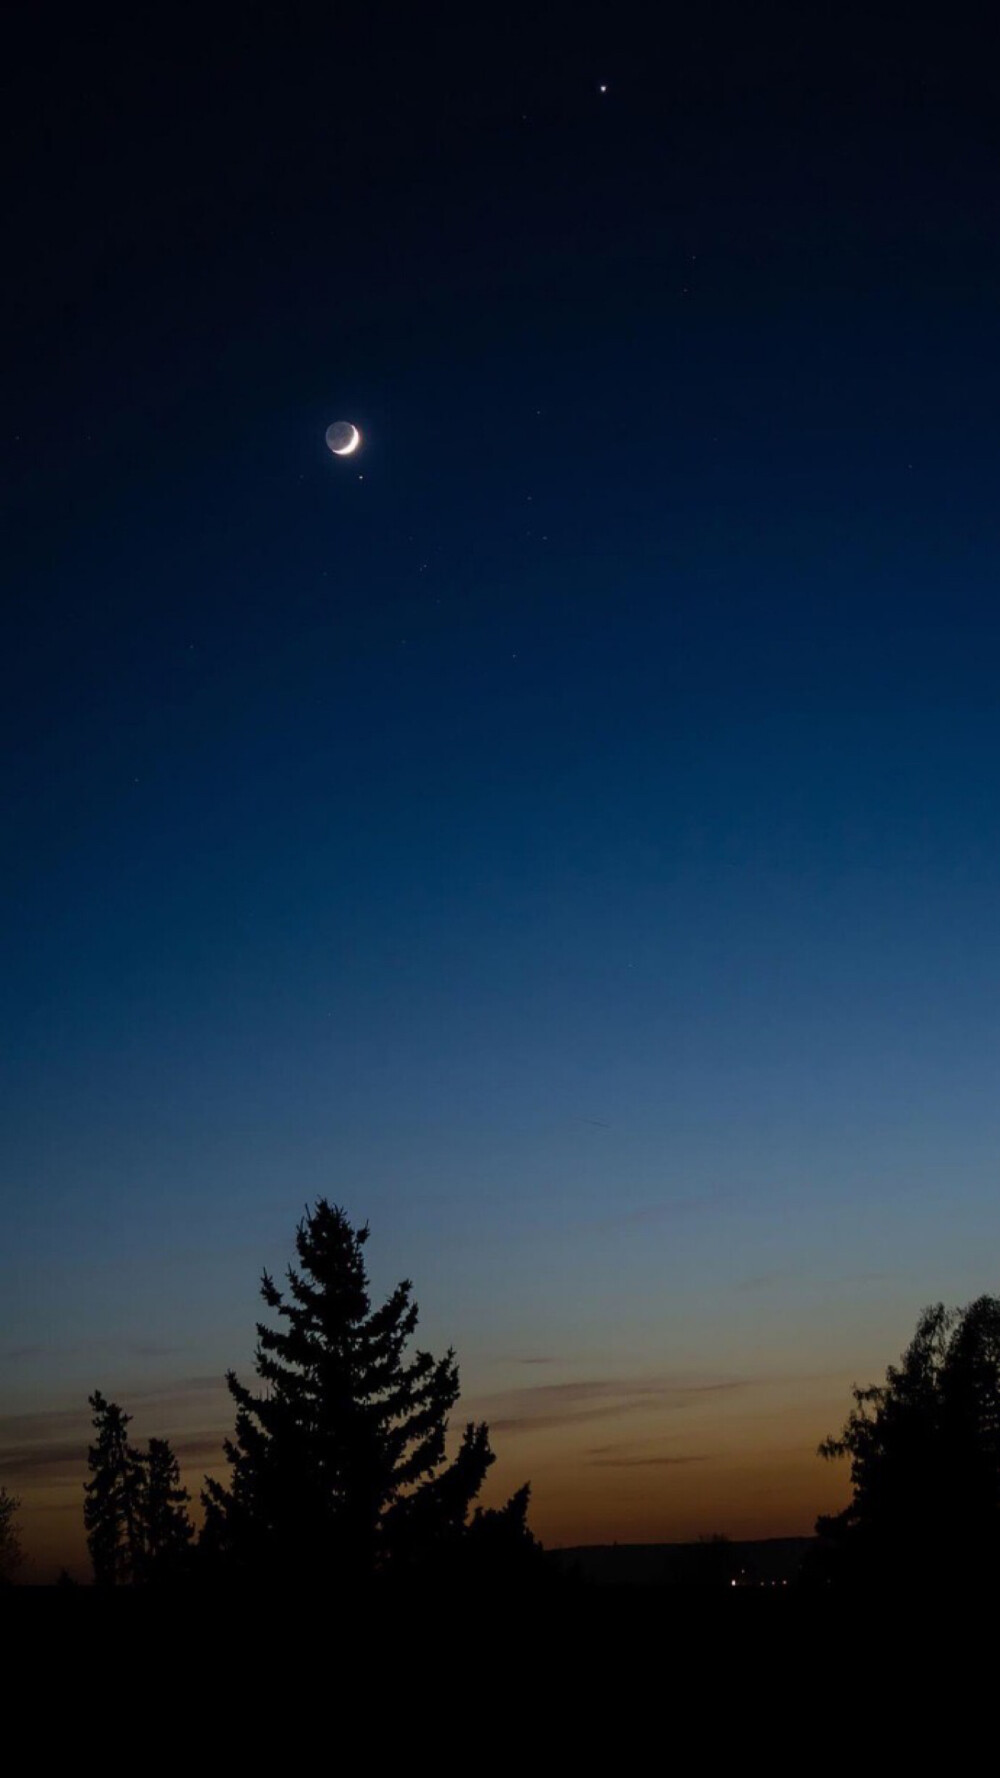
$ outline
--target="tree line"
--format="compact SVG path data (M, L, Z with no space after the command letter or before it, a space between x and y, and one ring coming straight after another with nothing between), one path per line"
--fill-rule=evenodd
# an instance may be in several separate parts
M289 1267L283 1289L264 1271L260 1291L273 1320L258 1323L253 1388L229 1371L226 1381L235 1409L233 1433L224 1443L226 1477L205 1476L200 1531L169 1440L153 1437L141 1450L129 1438L130 1415L98 1390L89 1398L94 1427L83 1520L96 1587L329 1586L361 1592L389 1584L551 1585L552 1577L527 1521L530 1489L526 1482L501 1508L483 1508L477 1500L494 1458L486 1423L468 1422L449 1456L449 1420L460 1394L454 1350L438 1358L412 1346L419 1316L408 1279L373 1306L365 1261L368 1227L354 1227L341 1209L320 1198L296 1229L297 1265ZM846 1425L819 1447L821 1457L850 1463L851 1498L841 1513L820 1517L803 1579L827 1587L942 1585L1000 1579L1000 1298L983 1295L962 1309L933 1305L921 1314L913 1340L881 1384L854 1388ZM15 1497L0 1486L0 1585L15 1581L22 1562ZM729 1576L724 1539L713 1539L700 1575Z

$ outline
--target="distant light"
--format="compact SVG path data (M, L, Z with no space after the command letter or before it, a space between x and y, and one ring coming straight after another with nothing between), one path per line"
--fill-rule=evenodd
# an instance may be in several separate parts
M600 84L599 87L599 92L605 95L608 89L606 84Z

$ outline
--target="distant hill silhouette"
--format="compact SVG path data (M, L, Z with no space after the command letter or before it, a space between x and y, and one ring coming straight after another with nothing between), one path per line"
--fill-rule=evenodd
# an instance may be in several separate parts
M687 1543L586 1545L549 1551L547 1559L567 1575L573 1575L587 1583L604 1586L651 1587L698 1584L703 1578L710 1582L714 1577L708 1565L712 1547L704 1542ZM729 1553L740 1580L754 1585L791 1584L798 1578L805 1556L816 1545L813 1536L731 1542Z

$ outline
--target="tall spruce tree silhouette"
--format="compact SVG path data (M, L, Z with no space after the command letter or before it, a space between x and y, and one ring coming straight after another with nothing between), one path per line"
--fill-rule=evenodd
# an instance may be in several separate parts
M437 1361L425 1350L406 1355L419 1318L410 1281L400 1282L381 1307L372 1308L364 1257L368 1227L353 1228L344 1212L321 1198L300 1224L295 1238L299 1269L289 1268L284 1294L265 1271L260 1292L283 1326L259 1325L255 1368L264 1388L255 1394L230 1371L226 1381L236 1405L235 1433L224 1447L231 1470L228 1484L206 1477L202 1553L229 1575L274 1583L331 1582L361 1588L376 1578L448 1566L468 1532L467 1517L493 1459L486 1424L468 1424L452 1461L446 1461L447 1418L459 1395L458 1368L451 1348ZM525 1490L508 1505L512 1541L524 1540ZM496 1540L497 1524L476 1523L480 1544Z

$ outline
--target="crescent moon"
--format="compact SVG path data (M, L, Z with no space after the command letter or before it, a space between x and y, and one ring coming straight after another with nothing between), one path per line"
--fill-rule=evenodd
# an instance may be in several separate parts
M349 442L340 448L333 448L333 454L344 456L352 454L358 447L360 443L361 437L359 430L356 426L352 426L352 436Z

